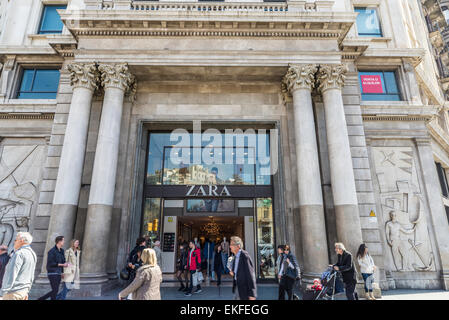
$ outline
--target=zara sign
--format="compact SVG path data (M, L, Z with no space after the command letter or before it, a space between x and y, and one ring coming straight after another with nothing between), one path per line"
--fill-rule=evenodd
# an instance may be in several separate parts
M228 197L232 196L228 189L225 185L220 186L214 185L191 185L193 186L189 186L187 192L185 196L194 197L214 196L221 197Z

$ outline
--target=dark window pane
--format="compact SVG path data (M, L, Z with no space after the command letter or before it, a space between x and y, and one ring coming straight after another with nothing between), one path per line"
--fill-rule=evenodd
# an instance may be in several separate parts
M45 6L43 12L40 29L39 32L40 34L53 33L61 33L63 28L63 24L61 20L59 15L56 10L59 9L64 9L66 8L65 4L64 6Z
M382 35L376 9L364 8L355 8L355 12L358 12L357 21L356 20L357 26L358 34L362 36L382 37Z
M436 162L436 167L440 183L442 193L444 197L448 197L449 193L449 188L446 177L445 170L441 165L441 164Z
M447 206L445 206L445 209L447 217L448 223L449 221L449 207Z

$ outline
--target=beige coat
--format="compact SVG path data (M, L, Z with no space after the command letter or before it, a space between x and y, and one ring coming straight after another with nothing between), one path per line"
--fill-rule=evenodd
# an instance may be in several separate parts
M132 292L132 300L161 300L160 289L160 284L162 281L162 273L159 266L142 265L137 271L136 276L132 283L118 294L123 298L127 297Z
M79 289L80 275L80 258L81 252L79 249L76 256L73 249L70 248L65 251L65 256L66 262L70 264L71 266L64 268L64 278L63 280L66 284L69 289ZM73 286L72 284L73 281Z

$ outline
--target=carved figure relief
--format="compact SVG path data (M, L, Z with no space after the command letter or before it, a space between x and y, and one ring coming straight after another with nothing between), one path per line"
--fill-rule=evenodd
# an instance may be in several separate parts
M425 217L427 213L424 205L422 192L418 180L413 149L409 147L372 147L377 177L379 183L382 206L382 212L385 223L385 230L386 242L390 249L393 260L392 271L426 271L435 270L434 259Z
M31 216L31 212L33 205L36 201L37 193L37 187L39 180L40 172L45 160L45 145L11 145L7 144L0 148L0 244L4 244L12 248L13 244L12 242L15 231L29 231L29 223Z

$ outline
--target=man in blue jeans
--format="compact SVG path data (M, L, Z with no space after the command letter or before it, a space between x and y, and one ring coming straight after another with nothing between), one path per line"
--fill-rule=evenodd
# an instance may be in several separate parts
M47 274L52 290L37 300L45 300L50 297L52 300L56 300L63 272L63 268L68 266L68 263L66 263L65 258L64 249L62 248L64 244L64 236L58 236L55 240L55 246L48 252L47 261Z

